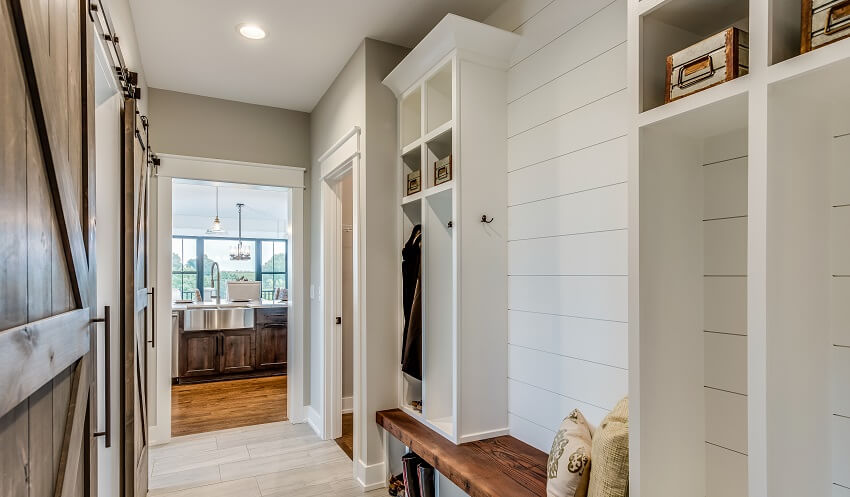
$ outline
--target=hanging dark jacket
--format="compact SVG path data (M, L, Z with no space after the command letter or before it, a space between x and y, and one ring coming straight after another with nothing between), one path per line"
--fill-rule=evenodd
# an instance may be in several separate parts
M421 266L421 225L416 225L402 251L403 301L404 323L402 349L402 371L415 378L421 380L422 342L421 313L421 290L420 286Z

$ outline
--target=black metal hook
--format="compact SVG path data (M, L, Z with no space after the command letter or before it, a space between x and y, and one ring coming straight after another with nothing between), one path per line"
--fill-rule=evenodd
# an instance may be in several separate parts
M494 220L495 219L491 217L488 221L486 213L485 214L481 216L481 222L484 223L489 224L493 222Z

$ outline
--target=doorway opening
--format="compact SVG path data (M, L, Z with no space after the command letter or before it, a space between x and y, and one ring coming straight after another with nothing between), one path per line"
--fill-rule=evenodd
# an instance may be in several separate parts
M339 193L340 211L339 235L340 255L339 287L341 312L338 326L341 337L341 387L340 410L338 414L341 431L341 436L335 439L338 446L352 459L354 442L353 431L354 361L354 270L353 183L352 171L348 170L339 180L337 187Z
M171 380L171 436L180 436L287 420L289 301L293 263L291 251L292 213L290 188L183 179L171 180Z

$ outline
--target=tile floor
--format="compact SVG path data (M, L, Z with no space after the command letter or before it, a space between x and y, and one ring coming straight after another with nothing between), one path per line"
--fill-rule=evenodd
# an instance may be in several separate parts
M308 425L280 422L173 438L169 444L152 447L149 454L151 473L148 497L344 497L355 496L382 497L387 495L385 488L364 493L352 476L352 462L334 441L324 441L318 438Z

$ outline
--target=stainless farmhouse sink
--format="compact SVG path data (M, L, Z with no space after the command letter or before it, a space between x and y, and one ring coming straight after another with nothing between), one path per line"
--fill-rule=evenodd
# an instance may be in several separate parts
M215 307L189 308L184 311L184 331L224 330L233 329L254 328L254 309L247 307L229 307Z

